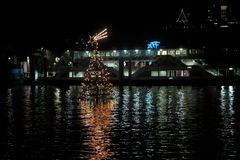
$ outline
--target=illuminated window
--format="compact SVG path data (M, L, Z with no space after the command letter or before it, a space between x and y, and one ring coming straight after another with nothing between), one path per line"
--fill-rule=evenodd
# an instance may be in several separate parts
M180 50L176 50L176 55L180 55Z
M221 20L226 21L227 21L227 7L229 6L225 5L221 5Z
M169 51L169 55L170 55L174 56L175 54L175 50L171 50Z
M159 71L159 76L166 76L166 74L167 76L166 71Z
M153 77L157 77L158 75L158 71L151 71L151 76Z
M109 57L110 56L110 52L106 52L106 57Z
M167 51L162 51L162 55L167 55Z
M176 77L181 77L181 72L183 71L177 70L176 73Z
M189 77L190 75L189 71L185 70L184 69L183 76L185 77Z
M129 71L124 71L124 76L127 76L125 77L129 76Z

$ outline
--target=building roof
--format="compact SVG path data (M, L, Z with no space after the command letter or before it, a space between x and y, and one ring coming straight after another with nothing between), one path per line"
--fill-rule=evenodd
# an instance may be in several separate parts
M173 68L173 70L178 69L178 70L181 69L187 69L187 66L183 63L177 58L172 56L166 55L164 56L162 56L158 57L156 61L149 66L152 68L159 68L172 70Z

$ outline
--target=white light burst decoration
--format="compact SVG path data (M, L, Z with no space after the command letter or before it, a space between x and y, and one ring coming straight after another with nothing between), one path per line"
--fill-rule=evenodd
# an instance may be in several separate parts
M97 41L101 39L107 38L108 35L106 34L108 34L107 29L106 27L104 30L103 30L99 33L94 36L93 37L94 41Z
M98 48L98 41L102 39L107 38L108 37L107 33L108 35L107 28L106 28L101 31L102 32L97 33L93 36L89 36L89 39L88 44L92 44L90 45L93 46L95 49L96 51Z

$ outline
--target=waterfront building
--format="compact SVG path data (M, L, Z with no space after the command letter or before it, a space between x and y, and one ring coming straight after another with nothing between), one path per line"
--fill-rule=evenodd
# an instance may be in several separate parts
M175 77L191 77L191 72L195 72L195 70L198 70L196 66L200 67L204 63L202 58L205 50L197 49L173 48L167 48L163 49L131 50L111 50L99 51L104 60L104 63L109 69L113 79L115 78L117 79L121 78L130 79L139 78L143 79L156 78L167 78L167 79ZM73 51L72 54L73 65L69 72L69 77L74 78L82 78L87 67L89 59L92 53L91 51ZM199 74L193 73L193 75L201 77L204 74Z
M239 76L240 70L238 66L231 66L227 65L223 66L213 65L207 64L204 58L205 54L204 49L184 48L154 48L156 49L137 50L139 49L131 50L100 50L99 53L103 60L103 65L107 66L110 74L110 79L115 81L134 80L159 80L164 79L168 80L175 79L207 79L222 76ZM47 66L45 72L42 60L44 59L35 55L34 61L42 63L42 67L36 66L32 70L31 61L27 56L27 62L21 62L26 76L25 78L29 78L29 71L34 70L34 80L36 81L44 79L44 73L46 74L46 78L58 80L83 80L84 74L89 64L90 58L94 51L74 51L68 50L60 56L50 56L47 60Z

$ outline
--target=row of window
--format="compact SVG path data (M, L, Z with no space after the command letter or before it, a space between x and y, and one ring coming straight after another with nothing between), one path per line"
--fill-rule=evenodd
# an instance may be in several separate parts
M135 57L151 57L159 55L164 55L181 56L185 56L189 54L203 54L203 50L195 49L188 49L190 50L179 48L181 49L169 49L151 50L122 50L104 51L99 51L100 55L103 57L121 57L119 56L126 57L130 56ZM91 56L93 52L89 51L74 51L74 59L79 59Z
M190 74L188 70L162 70L160 71L151 71L151 77L189 77L190 75ZM84 77L84 72L69 72L69 77L71 78ZM124 71L124 76L127 76L125 77L129 76L129 71Z
M190 75L189 71L187 70L163 70L159 71L151 71L151 76L154 77L189 77Z

